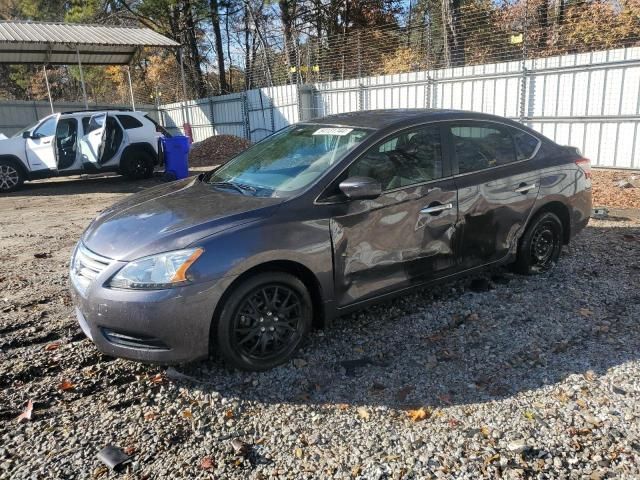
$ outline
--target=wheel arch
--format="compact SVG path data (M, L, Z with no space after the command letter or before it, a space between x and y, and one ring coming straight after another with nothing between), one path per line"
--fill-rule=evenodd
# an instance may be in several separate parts
M28 179L29 177L29 170L25 164L18 157L14 155L2 154L4 155L0 155L0 160L4 160L12 163L15 167L20 169L25 178Z
M135 152L144 152L152 157L154 162L154 166L158 164L158 154L154 149L152 145L147 142L135 142L137 143L132 143L126 146L121 155L120 162L126 161L127 157L131 154Z
M212 325L219 316L226 301L233 291L245 280L259 273L272 272L281 272L291 274L303 282L310 294L313 306L313 317L312 324L314 328L320 328L324 327L325 313L322 289L320 282L312 271L307 267L301 263L290 260L272 260L256 265L247 270L234 279L232 283L228 286L222 295L215 308L212 320Z
M571 236L571 215L568 206L562 202L557 200L554 200L539 206L532 214L530 218L532 220L542 213L550 212L556 214L562 223L563 229L563 242L565 245L569 243Z

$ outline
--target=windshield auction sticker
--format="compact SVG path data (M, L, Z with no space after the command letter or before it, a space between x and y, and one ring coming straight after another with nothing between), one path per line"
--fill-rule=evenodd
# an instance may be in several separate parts
M313 135L325 135L340 136L344 136L350 133L354 129L350 128L330 127L323 127L325 128L320 128L313 133Z

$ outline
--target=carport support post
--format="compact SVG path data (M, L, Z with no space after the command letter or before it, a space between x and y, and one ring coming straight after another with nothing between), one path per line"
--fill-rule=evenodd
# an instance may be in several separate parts
M54 113L54 109L51 95L50 86L48 79L46 65L47 64L43 65L44 76L47 90L48 97L52 114Z
M79 68L81 84L82 88L84 102L85 106L85 110L89 110L84 79L81 61L80 56L79 48L80 47L76 46L77 60Z
M133 111L136 111L135 102L133 93L131 76L130 71L130 67L131 66L127 65L127 72L128 82L130 93L131 102Z

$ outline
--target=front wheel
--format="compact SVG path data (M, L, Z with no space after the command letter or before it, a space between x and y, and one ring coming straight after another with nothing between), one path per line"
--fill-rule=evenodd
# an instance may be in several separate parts
M227 299L212 331L214 343L223 359L231 366L242 370L257 371L267 370L289 360L311 328L313 312L311 298L305 285L295 276L281 272L266 272L252 277L237 287Z
M529 275L546 272L555 266L562 250L563 234L563 226L561 221L554 213L548 212L544 212L535 217L528 227L520 242L517 254L517 259L514 266L516 272Z
M13 162L5 160L0 160L0 193L7 193L19 189L23 184L25 179L21 169L17 167Z

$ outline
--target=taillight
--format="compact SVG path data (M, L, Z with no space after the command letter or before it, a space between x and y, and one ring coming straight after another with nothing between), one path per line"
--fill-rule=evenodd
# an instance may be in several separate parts
M581 158L577 160L576 159L575 164L582 169L585 174L585 177L590 180L592 176L590 160L585 158Z

